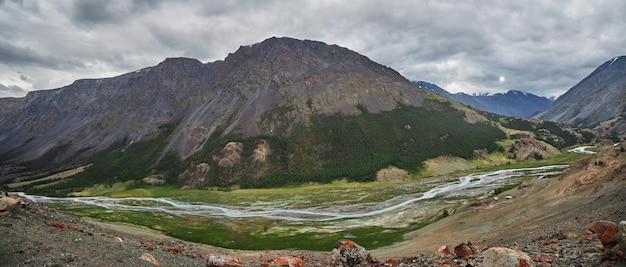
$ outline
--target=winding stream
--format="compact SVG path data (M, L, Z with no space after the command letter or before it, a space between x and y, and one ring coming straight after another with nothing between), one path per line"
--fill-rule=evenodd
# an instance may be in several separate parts
M289 221L333 221L337 220L370 217L391 212L399 212L404 209L411 208L413 203L417 202L421 203L441 197L468 198L483 195L498 187L520 181L520 179L541 178L556 175L562 172L568 165L553 165L540 167L503 170L462 176L454 181L442 181L426 192L401 195L382 202L353 204L341 206L337 206L306 208L293 208L282 206L219 206L200 203L190 203L164 198L143 198L139 197L113 198L101 196L87 197L64 197L64 198L29 195L19 192L18 195L37 202L52 203L75 203L81 205L91 205L113 210L121 210L155 212L160 212L178 216L189 215L236 218L255 217L263 217L271 219Z

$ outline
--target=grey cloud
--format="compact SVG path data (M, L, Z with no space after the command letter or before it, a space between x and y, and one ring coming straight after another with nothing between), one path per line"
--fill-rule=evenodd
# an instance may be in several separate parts
M242 45L257 43L272 36L281 36L317 40L346 47L397 70L409 80L425 80L470 93L499 92L513 89L549 96L561 94L590 73L593 69L612 57L625 54L626 40L626 17L621 14L626 8L626 1L610 0L603 2L581 1L493 1L487 4L474 1L383 1L365 0L355 4L342 1L246 1L242 0L222 1L179 1L73 0L66 2L9 1L0 0L0 24L0 67L9 65L7 73L18 73L30 78L27 83L60 86L71 83L74 79L115 75L156 64L167 57L180 56L193 57L205 62L222 59ZM21 78L0 73L0 82L14 84ZM499 76L507 78L500 82Z
M159 0L118 0L112 1L90 0L75 0L72 5L72 19L75 23L89 26L94 25L118 22L128 19L132 16L137 15L158 7L161 1Z
M28 91L18 86L14 85L12 85L8 86L1 83L0 84L0 97L24 96L25 95L29 92Z
M43 67L53 69L64 69L62 70L72 69L85 66L82 62L69 58L51 55L43 55L28 47L19 47L0 40L0 63L11 66L28 66Z

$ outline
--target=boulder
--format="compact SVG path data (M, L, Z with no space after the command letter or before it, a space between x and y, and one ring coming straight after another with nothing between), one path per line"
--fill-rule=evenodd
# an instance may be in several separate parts
M332 250L331 255L330 266L337 267L367 266L375 265L375 264L379 263L366 249L352 241L347 239L338 241L334 249Z
M617 244L617 237L618 227L616 223L611 221L594 221L587 226L583 233L583 235L587 236L598 237L602 244L605 248L609 249L613 247Z
M484 257L482 266L487 267L526 267L535 266L535 264L531 258L525 253L521 251L502 247L493 247L484 251L483 254Z
M473 253L471 249L467 244L463 243L458 245L454 248L454 250L455 254L459 257L463 259L468 259L470 255L474 254Z
M209 267L242 267L244 266L240 260L236 258L227 257L223 256L216 256L212 255L207 257L206 262L206 266Z
M286 256L288 257L278 257L271 260L267 262L262 264L263 267L302 267L304 266L303 261L301 258L290 256Z
M18 197L14 196L9 196L5 197L1 197L0 200L0 216L3 215L9 215L7 214L15 215L21 206L21 202Z
M467 243L462 243L456 246L454 249L455 254L459 257L463 259L468 259L471 255L476 254L481 252L481 249L477 246L472 244L468 241Z

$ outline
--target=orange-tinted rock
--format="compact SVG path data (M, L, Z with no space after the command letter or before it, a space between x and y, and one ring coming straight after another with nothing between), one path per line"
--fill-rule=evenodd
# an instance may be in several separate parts
M502 247L493 247L483 252L483 264L480 266L489 267L526 267L535 266L534 261L525 253L521 251Z
M596 221L589 224L583 233L585 235L598 237L598 238L602 243L604 247L609 248L614 247L617 243L617 236L618 228L617 224L611 221Z
M155 265L156 266L162 266L162 265L154 256L149 253L143 253L140 259L147 261Z
M470 255L474 254L470 246L468 245L470 243L468 241L468 244L466 244L464 243L457 245L454 249L455 254L459 257L464 259L468 259Z
M274 259L262 264L263 267L302 267L304 266L303 261L301 258L290 256L286 256L288 257L278 257Z
M432 254L445 254L447 255L451 254L451 251L448 245L442 245L444 246L439 247L432 251Z

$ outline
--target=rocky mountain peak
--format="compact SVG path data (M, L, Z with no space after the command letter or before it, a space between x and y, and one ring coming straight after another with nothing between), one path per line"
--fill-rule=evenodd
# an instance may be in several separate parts
M285 38L271 38L259 43L241 47L222 61L203 64L194 58L169 58L156 65L111 78L79 80L62 88L33 92L17 103L0 112L0 155L12 151L17 159L35 159L54 147L68 146L63 159L79 151L98 151L123 140L131 143L151 138L158 134L160 125L175 122L179 124L174 130L167 147L167 151L176 151L184 159L202 147L212 133L219 130L222 136L233 133L247 137L261 135L289 135L293 129L314 114L328 114L359 115L365 110L371 113L391 110L399 104L420 106L424 98L423 91L417 90L404 78L395 71L346 48L314 41Z
M573 127L580 127L587 128L594 127L600 123L617 117L619 114L623 113L626 107L626 56L620 56L611 59L602 64L590 74L560 97L551 105L533 116L536 118L563 122Z

